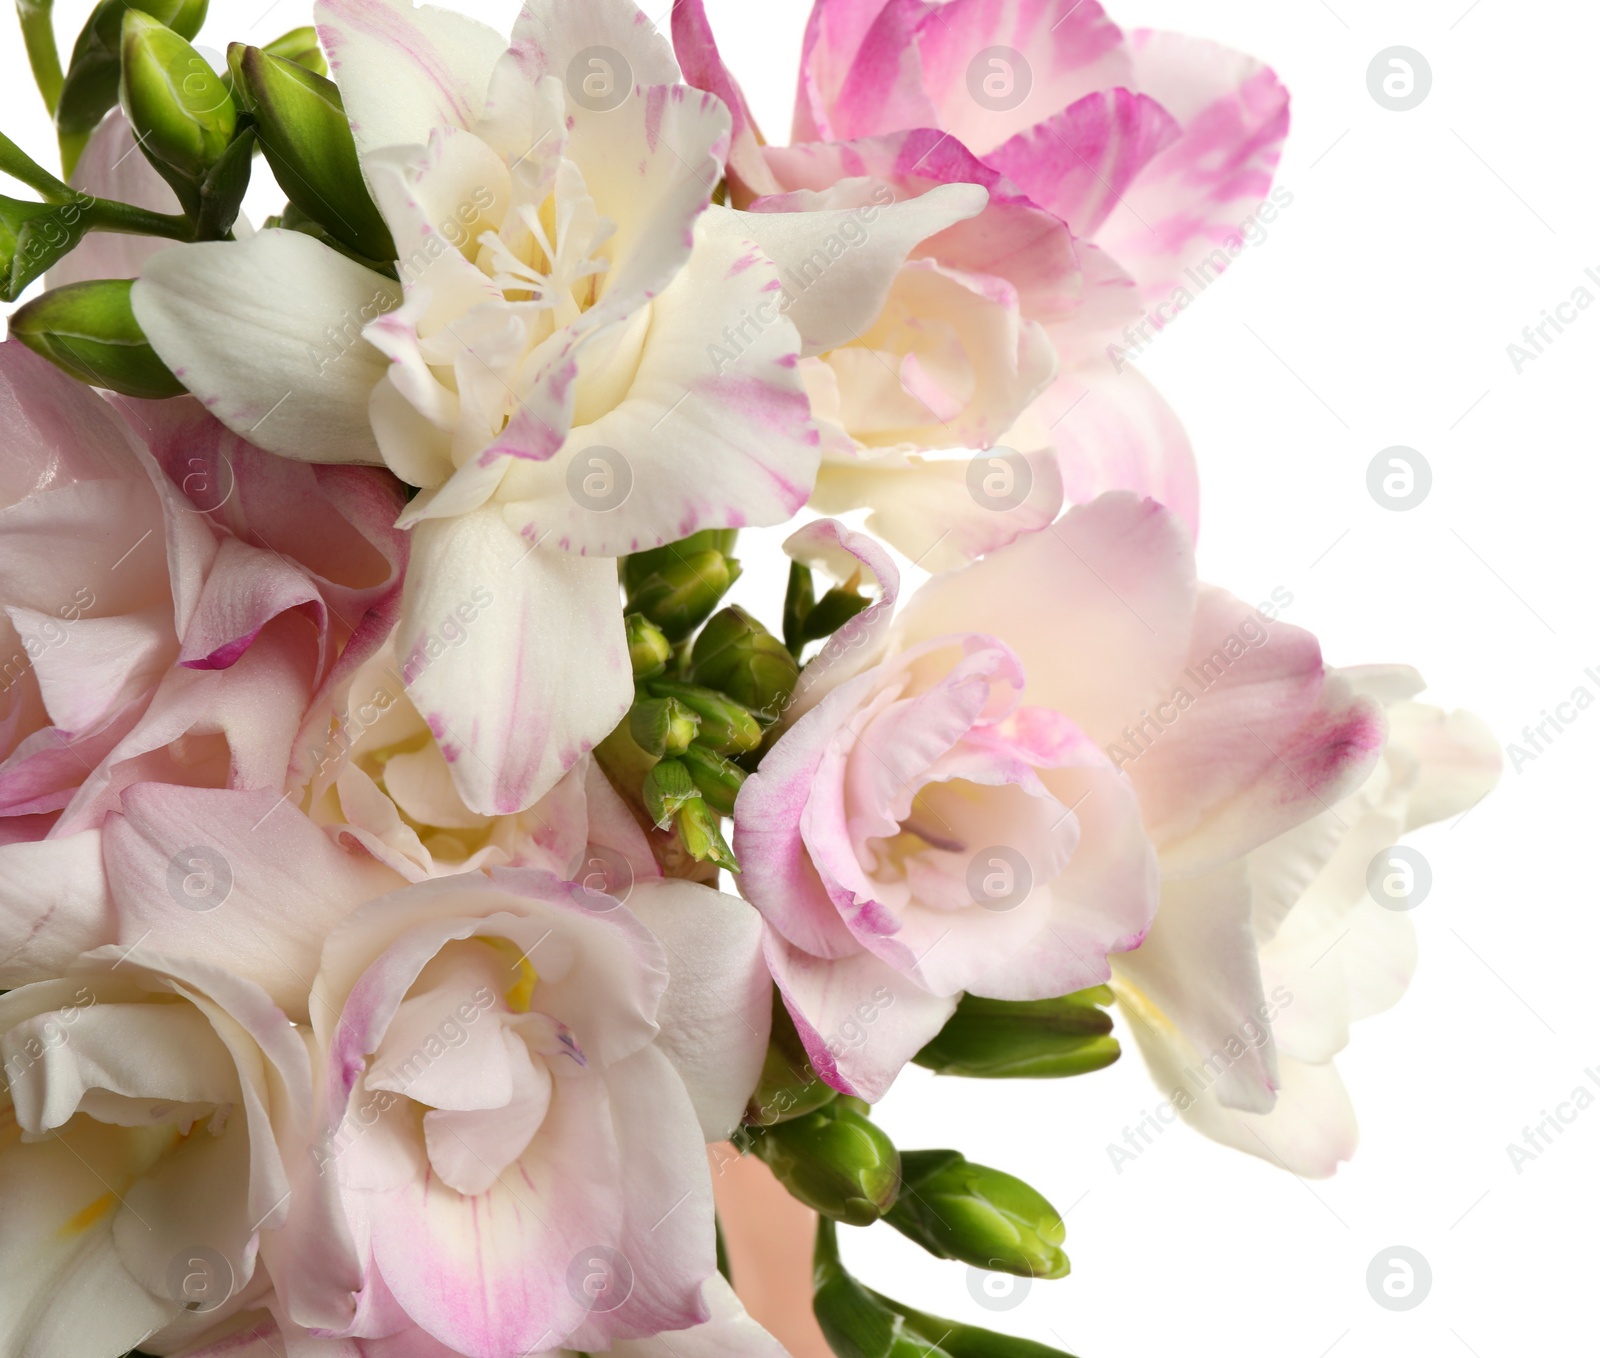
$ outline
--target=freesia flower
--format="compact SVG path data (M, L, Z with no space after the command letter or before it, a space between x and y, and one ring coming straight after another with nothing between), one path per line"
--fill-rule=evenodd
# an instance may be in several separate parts
M1009 283L1014 311L1047 331L1059 361L1028 413L995 430L955 420L974 384L961 363L901 365L885 335L857 341L890 360L850 372L856 382L872 377L874 402L849 400L848 378L817 373L810 384L824 430L843 413L915 408L938 433L920 446L1004 448L1013 481L1041 475L1039 452L1053 448L1067 497L1083 503L1107 489L1128 488L1160 499L1194 527L1199 496L1192 450L1174 414L1125 357L1192 302L1245 247L1287 131L1287 95L1266 66L1206 42L1146 30L1124 36L1094 0L1033 0L1021 5L975 0L910 5L880 0L816 0L806 32L791 147L765 146L737 82L722 62L700 0L674 6L675 45L690 82L718 94L733 110L734 142L728 161L735 200L757 209L798 188L820 191L852 175L905 188L918 181L982 183L991 196L982 231L951 232L917 252L924 271L934 259L998 301ZM963 466L888 448L882 431L862 422L852 462L826 443L817 504L828 511L869 505L875 529L915 558L948 530L947 555L979 532L984 513L917 533L909 508L952 512ZM992 523L1013 525L1029 487L972 495ZM926 282L915 292L915 315L941 335L952 306L933 302ZM958 333L991 366L1008 348L969 320ZM892 327L912 300L902 294L886 318Z
M0 1143L0 1182L8 1206L0 1225L0 1341L6 1352L52 1358L121 1353L138 1346L165 1353L261 1295L266 1281L258 1259L263 1241L284 1228L290 1209L290 1175L284 1148L303 1144L312 1114L311 1070L306 1047L285 1016L258 987L214 964L113 945L84 955L58 979L28 984L0 997L0 1052L7 1080L0 1101L8 1128Z
M724 1139L738 1123L764 1059L771 998L756 915L740 900L686 881L637 881L625 905L600 891L527 867L463 873L411 885L364 853L343 851L301 812L264 794L142 785L106 827L106 848L122 936L156 952L172 947L257 983L294 1022L309 1023L320 1087L314 1136L294 1149L288 1242L268 1259L281 1324L376 1342L414 1329L467 1358L579 1348L701 1326L713 1318L704 1286L716 1273L706 1141ZM229 886L198 928L170 894L172 862L202 858Z
M0 981L9 984L54 976L79 950L109 940L110 908L100 864L100 824L128 786L142 780L281 790L296 761L302 723L318 692L333 691L391 628L399 600L406 539L389 526L399 501L392 479L378 472L288 464L233 436L192 401L110 403L12 342L0 345L0 417L8 452L0 495L0 675L0 958Z
M1341 681L1386 709L1388 733L1382 757L1363 783L1304 822L1251 851L1244 861L1250 889L1250 926L1277 1052L1278 1097L1269 1111L1247 1111L1225 1104L1216 1095L1217 1071L1234 1059L1227 1046L1203 1049L1141 1006L1137 990L1121 991L1124 1012L1156 1082L1181 1116L1206 1135L1307 1177L1327 1177L1356 1150L1357 1128L1354 1110L1333 1061L1348 1043L1351 1023L1397 1004L1416 967L1416 936L1409 909L1426 895L1414 861L1391 860L1393 846L1409 831L1466 811L1493 788L1502 766L1499 746L1485 724L1466 712L1449 713L1414 700L1423 687L1420 675L1400 666L1340 670ZM1235 1034L1238 1045L1251 1045L1261 1026ZM1393 891L1386 883L1398 871Z
M745 870L739 884L768 922L768 962L819 1073L836 1085L874 1099L949 1016L963 991L1006 1000L1065 995L1116 973L1198 1041L1229 1032L1262 1001L1244 895L1234 889L1247 851L1301 822L1366 775L1382 735L1381 714L1323 666L1314 638L1281 624L1267 629L1253 609L1195 580L1189 534L1169 511L1121 492L1103 497L969 567L928 581L891 623L892 590L797 691L796 719L740 793L734 843ZM1219 1095L1232 1106L1271 1106L1271 1050L1219 1080ZM1169 703L1175 720L1135 759L1117 745L1142 712ZM1153 927L1158 853L1163 881L1161 910ZM838 1041L852 1015L856 1044ZM866 561L870 549L843 538Z
M816 470L819 442L796 365L801 344L793 323L771 305L779 270L752 242L745 215L711 203L728 147L729 115L716 98L684 86L668 45L629 0L575 6L532 0L508 43L468 17L399 0L324 0L318 18L370 188L396 243L399 283L294 230L168 251L150 261L134 291L134 308L155 349L224 422L288 457L384 463L421 491L401 517L416 539L397 642L404 669L480 586L498 602L457 651L409 681L413 699L446 750L472 750L451 764L464 803L482 815L512 814L528 807L619 720L632 695L612 558L708 528L780 523L806 501ZM744 335L734 364L713 352L734 329ZM802 213L794 231L824 234L825 221Z

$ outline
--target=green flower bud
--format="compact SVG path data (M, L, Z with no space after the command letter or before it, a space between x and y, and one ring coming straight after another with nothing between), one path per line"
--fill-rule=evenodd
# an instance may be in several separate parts
M688 768L698 788L710 807L720 815L731 816L738 793L748 775L736 764L696 744L691 744L680 756Z
M834 1100L838 1093L818 1077L779 992L774 988L772 1002L772 1029L760 1080L747 1108L746 1121L756 1127L765 1127L803 1116Z
M720 816L700 796L683 804L678 817L678 835L686 851L698 862L712 862L719 868L736 873L740 871L737 860L722 834Z
M673 698L637 700L630 711L630 732L636 744L647 753L658 757L681 755L687 750L699 727L699 716Z
M739 572L738 564L731 559L737 537L737 530L724 529L720 530L701 530L683 539L629 555L623 561L623 583L630 594L636 592L653 575L664 567L683 558L705 552L716 552L728 560L736 579Z
M815 599L812 570L799 562L792 562L784 609L784 639L788 650L798 658L807 643L829 637L854 616L869 606L871 600L858 592L859 574L844 584L830 589L820 601Z
M138 10L128 10L123 19L121 97L124 112L147 158L171 185L190 213L198 208L199 183L232 143L237 124L237 110L226 86L184 38Z
M1121 1045L1111 1035L1111 1015L1101 1008L1113 1000L1109 987L1096 987L1059 998L1027 1002L991 1000L966 994L944 1029L913 1058L915 1063L943 1074L980 1078L1050 1078L1077 1075L1104 1068L1118 1059Z
M319 45L316 31L313 26L305 26L288 31L275 40L263 46L261 50L268 55L294 62L318 75L326 77L328 73L327 63Z
M692 653L692 678L698 683L727 694L769 722L777 719L788 702L799 677L799 665L786 647L747 612L738 606L730 606L713 616L696 639Z
M88 136L107 111L118 102L122 59L122 33L125 15L137 9L187 41L197 34L206 16L207 0L117 0L100 0L80 33L66 73L55 117L67 160L74 163ZM70 175L74 164L66 163L63 171Z
M762 739L762 728L754 715L742 706L706 688L691 684L657 679L646 685L652 696L675 698L698 715L701 723L696 743L715 753L727 755L746 753L759 747Z
M832 1352L842 1358L1072 1358L1063 1352L1035 1342L980 1329L916 1311L862 1285L844 1270L838 1255L835 1224L825 1220L819 1223L814 1265L814 1312Z
M663 673L672 653L671 644L659 628L642 614L630 613L625 620L627 641L635 680L643 680Z
M656 763L645 776L642 793L645 808L657 828L666 828L688 803L700 800L700 796L686 767L678 760L668 759Z
M32 281L72 250L82 240L86 225L83 207L78 204L42 204L0 197L0 300L15 301Z
M131 304L132 280L99 280L68 285L48 292L13 313L8 324L12 336L80 381L135 397L162 398L183 394L184 388L160 360L146 340L134 316Z
M229 60L256 119L258 140L274 175L291 203L345 246L372 261L393 261L397 255L389 229L364 185L352 134L336 85L297 62L250 47L230 51Z
M709 550L690 553L664 560L629 589L629 609L647 616L672 641L682 641L714 611L735 578L729 562L720 552Z
M794 1197L829 1218L858 1226L870 1225L892 1208L900 1187L900 1157L891 1140L861 1111L858 1101L836 1098L814 1112L751 1133L752 1147Z
M1046 1199L1021 1180L997 1170L971 1163L954 1150L903 1152L902 1173L906 1188L886 1218L895 1228L937 1257L958 1259L978 1267L1030 1277L1057 1279L1069 1273L1069 1260L1060 1248L1065 1234L1060 1215Z

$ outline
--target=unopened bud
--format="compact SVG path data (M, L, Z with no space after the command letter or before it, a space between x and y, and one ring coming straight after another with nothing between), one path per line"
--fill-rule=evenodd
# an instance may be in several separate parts
M288 31L276 40L264 45L261 50L266 54L294 62L318 75L327 76L328 70L325 58L319 45L315 26L305 26Z
M672 653L671 644L659 628L642 614L630 613L625 620L627 641L634 678L641 681L663 673Z
M642 790L642 796L647 813L658 828L667 828L686 804L701 799L687 768L678 760L666 759L655 764L646 775Z
M769 722L777 719L790 699L799 677L799 665L786 647L741 607L729 606L713 616L696 639L692 653L692 674L695 682L722 691Z
M747 1108L746 1121L758 1129L800 1117L830 1102L837 1096L837 1092L819 1078L780 994L775 988L773 994L771 1035L760 1079Z
M636 702L630 712L630 732L636 744L647 753L657 757L682 755L692 742L699 727L699 717L674 698L646 698Z
M237 112L230 92L205 61L183 37L138 10L128 10L123 21L121 95L122 108L146 156L192 212L198 204L199 183L228 148L237 128Z
M827 638L869 605L871 600L859 593L860 574L831 589L819 601L815 598L813 576L810 568L797 561L791 564L784 613L784 639L788 650L797 657L809 642Z
M738 793L748 775L737 765L697 744L691 744L680 756L709 806L720 815L731 816Z
M1118 1059L1121 1047L1111 1033L1113 1020L1103 1007L1113 1001L1108 987L1096 987L1059 998L1034 1001L1001 1001L965 995L942 1031L913 1058L916 1064L943 1074L980 1078L1050 1078L1077 1075L1104 1068Z
M100 0L82 29L69 62L56 112L57 125L72 160L106 112L118 102L122 59L123 26L126 14L138 10L187 41L197 35L207 12L207 0L139 0L136 6L127 0ZM70 163L63 168L69 175L73 167Z
M396 257L392 236L363 181L350 126L336 85L298 62L235 44L228 58L257 121L257 137L273 174L291 203L346 247L373 261L390 261Z
M669 639L675 642L684 639L713 612L733 581L728 560L717 551L702 551L661 560L657 568L639 578L638 584L629 591L629 609L643 614L656 624Z
M657 679L646 685L652 696L675 698L700 716L700 726L696 742L712 752L725 755L746 753L759 747L762 740L762 727L750 710L717 693L698 685Z
M685 849L696 862L712 862L718 867L731 872L739 872L738 862L721 831L720 817L702 797L698 797L683 804L678 816L678 835Z
M83 209L75 204L47 204L28 202L0 196L0 301L15 301L32 281L73 249L83 237L85 226Z
M133 280L99 280L68 285L47 292L13 313L9 320L9 334L80 381L135 397L162 398L183 394L184 388L152 350L133 314L130 296Z
M893 1205L900 1189L900 1157L889 1137L862 1112L857 1101L839 1097L811 1113L761 1130L750 1137L753 1148L793 1196L828 1218L864 1227L881 1218Z
M1016 1177L969 1161L953 1149L902 1152L902 1176L906 1189L886 1218L891 1225L938 1257L958 1259L981 1268L1023 1276L1056 1279L1069 1273L1069 1260L1061 1248L1065 1234L1060 1214L1041 1194Z

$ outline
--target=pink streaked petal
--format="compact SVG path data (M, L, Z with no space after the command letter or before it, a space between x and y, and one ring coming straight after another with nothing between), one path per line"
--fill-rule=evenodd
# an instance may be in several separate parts
M938 113L924 86L924 78L916 36L928 9L920 0L887 0L868 28L828 112L830 139L845 139L937 124Z
M115 939L115 912L101 859L101 831L90 830L74 835L35 842L10 843L0 850L0 977L0 984L9 989L59 975L76 955Z
M732 118L732 137L727 165L735 207L743 207L750 198L777 191L777 182L762 156L763 139L738 83L723 62L701 0L680 0L672 9L672 32L674 48L687 83L717 96L728 109Z
M1167 300L1188 282L1187 269L1213 257L1219 272L1244 247L1241 243L1271 185L1289 122L1289 95L1272 71L1256 60L1203 40L1144 30L1133 35L1136 87L1156 99L1182 125L1182 136L1148 163L1099 231L1096 239L1137 277L1146 306Z
M853 134L842 132L835 121L833 108L870 32L887 7L887 0L815 0L804 35L792 139L795 143L836 139ZM869 128L867 133L895 129Z
M1181 135L1177 121L1149 96L1118 88L1087 95L1027 131L1021 132L986 154L985 161L1019 185L1037 203L1071 226L1075 235L1092 238L1148 162Z

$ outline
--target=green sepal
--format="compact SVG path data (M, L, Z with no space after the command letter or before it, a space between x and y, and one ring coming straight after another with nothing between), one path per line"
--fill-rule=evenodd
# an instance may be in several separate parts
M647 813L658 828L668 828L685 805L701 798L687 768L679 760L667 759L656 763L645 776L642 791L642 797Z
M768 1046L759 1082L747 1106L745 1120L754 1127L766 1127L802 1116L834 1100L838 1092L819 1078L779 991L774 986L772 1001L772 1023Z
M181 395L185 390L149 345L133 314L131 303L132 280L98 280L67 285L47 292L13 313L9 322L10 335L80 381L132 396L155 399Z
M64 257L81 241L88 224L84 208L77 203L55 204L33 203L0 196L0 301L16 301L31 282Z
M657 757L682 755L693 740L700 724L698 715L674 698L642 698L634 703L629 715L630 732L636 744L647 753Z
M673 697L698 714L701 725L695 742L715 753L725 755L743 754L759 747L762 740L762 728L756 716L743 706L718 693L698 685L656 678L644 685L653 697Z
M691 744L680 756L709 806L720 815L732 817L738 793L748 775L742 768L723 757L697 744Z
M678 836L685 849L695 861L712 863L724 870L736 873L740 871L736 857L723 836L720 815L710 807L703 797L698 795L693 799L685 802L679 812L677 824Z
M307 25L291 30L272 41L262 46L261 50L268 55L291 61L323 77L329 75L325 57L320 48L315 27Z

